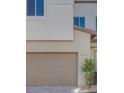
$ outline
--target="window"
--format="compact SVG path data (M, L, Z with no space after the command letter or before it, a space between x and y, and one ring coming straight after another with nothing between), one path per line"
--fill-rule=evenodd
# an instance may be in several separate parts
M79 23L79 17L75 17L74 20L74 25L77 25L78 27Z
M44 16L44 0L27 0L27 16Z
M85 18L84 17L80 17L80 27L83 28L85 27Z
M81 28L85 28L85 17L74 17L74 25L80 26Z

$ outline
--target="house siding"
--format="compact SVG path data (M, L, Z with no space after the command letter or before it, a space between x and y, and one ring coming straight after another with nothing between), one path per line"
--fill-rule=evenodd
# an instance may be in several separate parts
M73 29L73 8L74 0L45 0L45 5L44 9L45 15L41 17L38 17L40 16L33 18L35 17L31 17L27 16L26 28L27 34L26 32L27 37L26 35L27 40L73 40L73 32L74 34Z
M92 29L92 30L96 30L96 24L97 10L97 3L75 3L74 6L74 17L85 17L85 28Z
M77 84L80 88L83 85L85 85L84 73L82 73L80 68L85 58L90 58L91 54L90 56L90 34L88 33L83 32L76 30L74 32L74 40L72 41L27 41L27 52L54 52L52 53L57 52L77 52L78 54L78 61L77 59L78 65L78 73L77 71L78 79Z

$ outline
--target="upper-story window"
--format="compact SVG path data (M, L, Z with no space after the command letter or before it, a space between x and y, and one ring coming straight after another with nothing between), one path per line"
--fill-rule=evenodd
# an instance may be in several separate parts
M85 28L85 17L74 17L74 25L80 26L81 28Z
M44 0L27 0L27 16L44 16Z

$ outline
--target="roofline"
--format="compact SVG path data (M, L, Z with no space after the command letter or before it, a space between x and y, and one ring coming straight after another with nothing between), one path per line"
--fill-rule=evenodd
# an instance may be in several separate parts
M81 28L78 26L74 25L74 29L79 31L88 33L92 35L97 35L97 32L93 30L85 28Z

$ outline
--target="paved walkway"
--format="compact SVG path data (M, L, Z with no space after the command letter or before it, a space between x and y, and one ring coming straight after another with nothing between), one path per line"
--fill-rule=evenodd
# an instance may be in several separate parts
M76 90L76 86L27 86L26 89L26 93L75 93L73 92L74 90L75 88Z

